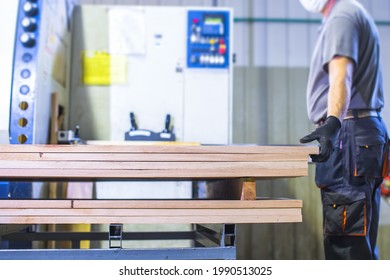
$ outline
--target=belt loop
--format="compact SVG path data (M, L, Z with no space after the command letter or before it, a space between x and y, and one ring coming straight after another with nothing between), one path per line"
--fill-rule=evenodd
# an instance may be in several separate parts
M356 119L359 118L358 111L359 110L352 110L353 117Z

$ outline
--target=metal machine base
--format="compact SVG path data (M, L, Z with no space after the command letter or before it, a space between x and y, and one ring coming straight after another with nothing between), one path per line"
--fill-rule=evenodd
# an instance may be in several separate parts
M112 224L109 228L109 232L36 232L22 232L14 233L2 236L2 240L11 241L45 241L54 240L58 241L71 240L73 249L24 249L10 250L8 249L0 250L0 260L98 260L157 260L162 259L166 260L213 259L236 259L236 225L232 224L193 224L193 231L171 232L122 232L122 224ZM130 249L122 248L122 240L166 240L168 239L175 240L193 240L193 247L169 248L135 249ZM80 240L109 240L109 249L80 249Z

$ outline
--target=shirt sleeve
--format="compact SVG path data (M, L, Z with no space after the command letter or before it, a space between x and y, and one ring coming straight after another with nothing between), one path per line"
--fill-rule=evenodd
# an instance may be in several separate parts
M358 63L358 52L359 32L357 28L356 24L349 19L341 17L337 17L332 19L328 24L327 29L325 33L324 43L322 53L323 68L325 72L328 72L328 65L332 59L336 56L340 56L347 57L353 61L355 65Z

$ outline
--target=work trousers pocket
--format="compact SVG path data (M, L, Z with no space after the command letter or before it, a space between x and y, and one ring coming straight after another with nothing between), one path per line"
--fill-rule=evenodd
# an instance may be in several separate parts
M324 216L324 233L327 235L341 235L364 236L366 235L366 210L365 193L359 193L352 198L339 193L333 193L323 192Z
M379 177L383 177L384 158L385 144L385 138L381 136L363 135L365 136L356 137L355 140L356 145L355 162L354 176Z

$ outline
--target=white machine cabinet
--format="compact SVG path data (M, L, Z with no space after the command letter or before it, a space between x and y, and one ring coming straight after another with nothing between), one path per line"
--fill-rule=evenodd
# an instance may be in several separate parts
M84 133L84 138L91 140L100 140L123 141L125 132L130 130L130 112L134 113L138 128L158 132L163 131L166 114L170 115L174 133L177 141L196 142L203 144L230 144L232 137L232 10L227 8L201 8L154 6L107 6L85 5L76 13L75 28L83 30L82 41L78 38L74 39L73 57L79 61L83 52L106 51L111 58L111 71L122 77L113 77L105 93L101 93L103 89L97 85L80 83L86 73L74 71L71 95L72 110L71 125L79 124ZM88 130L92 124L102 130L98 133ZM100 27L108 30L91 31L93 26ZM101 115L108 110L108 116ZM108 118L110 123L104 123Z

